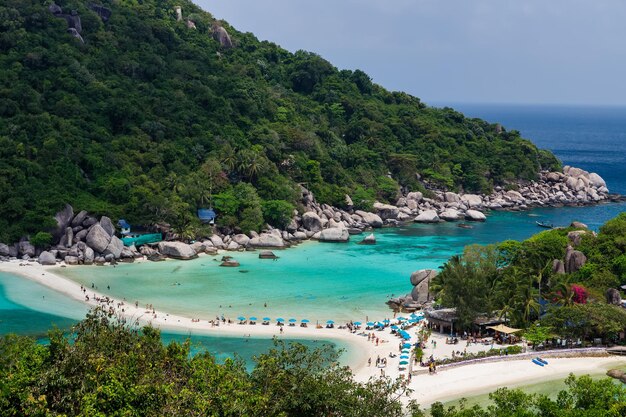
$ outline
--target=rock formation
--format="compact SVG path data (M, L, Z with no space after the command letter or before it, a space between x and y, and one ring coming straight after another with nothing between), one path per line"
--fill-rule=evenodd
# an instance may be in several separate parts
M622 303L621 295L619 291L618 290L613 288L609 288L606 293L606 299L608 304L617 305L621 305Z
M160 253L169 257L177 259L186 260L193 259L197 257L196 253L191 246L182 242L159 242L158 247Z
M216 22L212 26L211 31L214 39L219 42L222 47L226 49L230 49L234 47L232 40L225 28L224 28Z

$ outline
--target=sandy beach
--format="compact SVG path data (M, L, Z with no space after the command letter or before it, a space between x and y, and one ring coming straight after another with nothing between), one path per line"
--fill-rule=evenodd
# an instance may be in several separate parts
M120 305L119 310L129 321L152 325L165 330L182 331L200 335L205 335L262 338L280 338L340 341L349 347L347 362L358 381L366 381L370 378L384 376L395 378L407 374L398 370L401 340L388 330L351 333L348 329L307 327L291 326L277 326L274 321L269 325L238 324L236 318L230 318L234 323L221 323L218 327L210 323L216 317L186 317L172 314L142 305L135 306L134 301L112 300L108 305L116 307ZM536 366L529 360L497 362L470 365L439 371L436 375L422 374L413 376L409 386L413 391L412 397L424 407L436 401L445 401L492 391L501 386L517 386L548 380L563 379L570 373L579 374L596 373L610 365L626 366L626 359L615 357L574 358L551 359L549 366L543 367ZM0 271L35 281L69 297L93 306L99 305L106 297L90 288L81 289L81 285L54 272L54 266L48 267L31 262L13 261L0 263ZM483 345L445 345L445 336L433 332L425 351L426 357L432 355L436 358L449 357L453 351L477 352L491 347ZM386 359L386 367L376 367L377 358ZM416 340L414 327L408 331L413 336L411 343Z

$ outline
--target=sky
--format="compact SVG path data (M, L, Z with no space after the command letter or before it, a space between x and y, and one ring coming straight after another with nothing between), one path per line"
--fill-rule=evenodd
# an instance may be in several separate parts
M266 0L193 0L217 18L224 19L240 31L254 33L259 39L272 41L291 51L302 49L319 54L340 69L361 69L387 89L405 91L430 104L461 103L494 103L626 105L626 1L621 0Z

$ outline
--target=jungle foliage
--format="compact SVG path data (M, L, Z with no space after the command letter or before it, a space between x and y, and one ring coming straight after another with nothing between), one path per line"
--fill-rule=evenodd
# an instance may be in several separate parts
M65 21L49 14L45 2L30 0L5 0L0 8L0 241L12 241L27 233L33 234L52 225L51 216L66 203L93 213L125 218L136 225L167 221L180 231L196 225L195 210L214 202L221 226L256 231L268 222L279 227L289 206L297 206L300 182L313 191L320 202L344 206L346 193L367 196L355 200L365 208L374 200L395 200L400 188L423 189L424 184L469 192L488 192L495 184L534 179L541 168L558 169L559 163L551 153L539 150L517 133L478 119L470 119L450 108L432 109L410 94L386 91L361 70L340 70L313 52L291 52L221 22L233 38L236 48L224 49L208 32L215 19L187 0L102 0L113 14L106 24L87 7L87 0L57 0L64 11L75 10L81 15L84 44L67 33ZM182 6L184 17L192 17L198 29L189 29L184 21L177 22L173 6Z
M308 417L327 416L364 417L422 415L415 405L410 404L408 409L398 400L407 390L401 382L383 378L361 383L354 382L350 369L337 363L338 353L328 345L312 350L303 345L295 343L289 345L276 341L273 349L256 357L254 369L249 373L241 359L227 359L222 365L206 350L191 354L190 342L162 344L159 330L149 327L139 328L127 325L109 312L99 308L93 310L75 327L72 335L66 337L58 330L50 331L49 344L41 345L31 338L20 336L6 336L0 339L0 415L5 416L176 416L245 416Z
M626 284L626 213L622 213L615 218L606 222L600 229L597 235L589 231L582 235L580 243L574 248L586 255L587 261L578 271L562 274L553 271L553 259L564 259L569 244L568 233L577 230L572 227L541 232L522 242L509 240L496 245L467 247L463 255L453 257L444 265L440 274L435 279L432 287L442 305L458 308L459 324L467 329L480 314L496 315L508 319L512 326L526 328L541 318L540 323L556 335L567 338L601 338L612 341L626 328L626 311L620 307L607 304L605 296L608 290Z

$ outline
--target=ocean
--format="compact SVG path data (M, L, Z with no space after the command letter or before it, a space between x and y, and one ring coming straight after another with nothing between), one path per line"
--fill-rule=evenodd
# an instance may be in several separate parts
M538 209L527 212L493 212L485 223L475 224L474 229L461 229L452 224L426 225L413 224L396 228L386 228L375 232L378 242L375 246L359 246L357 236L348 244L305 243L294 249L278 252L278 261L260 260L253 251L233 254L241 262L241 268L220 268L216 259L205 257L192 261L172 261L131 265L120 265L116 268L72 267L59 272L89 287L93 283L103 292L118 298L125 297L169 312L210 319L217 315L298 318L312 321L381 319L391 314L384 302L389 297L407 293L410 289L409 276L414 270L439 267L451 256L462 252L464 246L472 243L487 244L509 239L524 239L540 231L535 224L535 220L545 220L557 225L567 225L574 220L583 221L596 230L607 220L626 210L626 203L575 208ZM611 192L626 193L626 109L590 107L512 106L460 104L451 106L467 115L501 123L506 129L516 129L540 147L552 150L564 163L598 173L605 179ZM84 314L84 308L50 290L14 277L0 274L0 335L10 332L39 335L53 323L66 329ZM242 349L241 339L201 338L197 341L216 354L228 356ZM246 358L268 348L268 340L252 340L246 344ZM181 339L187 335L165 334L164 340Z

